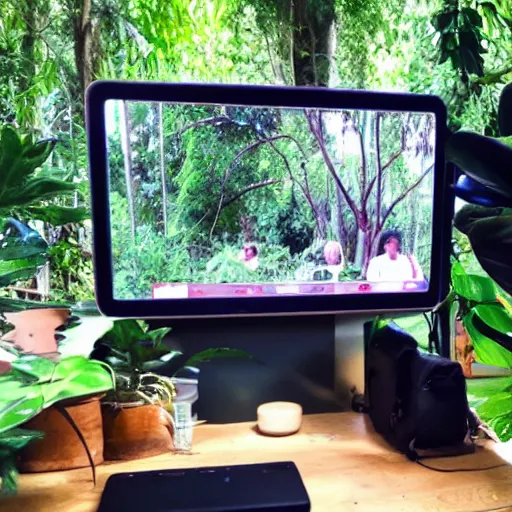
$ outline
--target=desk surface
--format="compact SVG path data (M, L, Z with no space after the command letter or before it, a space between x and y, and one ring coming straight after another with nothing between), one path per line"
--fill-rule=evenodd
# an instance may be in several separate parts
M89 468L63 472L21 475L19 494L15 498L0 502L0 509L12 512L95 512L108 475L119 472L172 468L223 465L292 460L297 464L311 499L313 511L388 512L470 512L489 511L512 512L512 466L502 467L488 471L457 473L440 473L429 470L408 461L401 455L391 450L372 429L366 416L354 413L341 413L305 416L302 430L296 435L284 438L262 437L255 432L253 423L221 425L202 425L196 428L192 455L170 454L131 462L103 464L97 468L98 482L94 489ZM512 464L512 448L511 444L495 445L491 443L474 454L457 458L429 460L430 464L439 467L451 468L492 466L505 460Z

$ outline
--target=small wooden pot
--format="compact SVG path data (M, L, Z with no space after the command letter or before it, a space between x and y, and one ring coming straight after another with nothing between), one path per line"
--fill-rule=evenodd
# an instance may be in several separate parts
M70 424L54 407L50 407L23 425L23 428L44 432L44 438L35 440L30 443L21 451L18 462L18 469L23 472L40 472L65 470L86 467L90 465L85 448ZM95 465L101 464L103 460L103 437L101 407L99 401L101 397L93 397L64 407L73 420L84 437Z
M134 406L130 404L105 404L102 406L104 441L104 454L105 460L132 460L154 456L173 451L172 428L169 419L165 412L160 406L147 404Z

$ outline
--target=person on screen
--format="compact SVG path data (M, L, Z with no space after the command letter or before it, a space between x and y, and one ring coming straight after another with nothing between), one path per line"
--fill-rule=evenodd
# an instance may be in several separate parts
M398 231L387 231L382 234L379 245L378 255L371 259L368 267L366 279L373 282L384 281L424 281L424 276L420 266L416 259L413 255L405 255L401 253L402 237Z
M323 252L324 258L327 264L325 268L333 277L333 281L338 281L338 277L340 272L344 269L345 265L344 257L342 248L340 243L335 241L329 241L325 244Z
M241 252L239 256L239 260L243 262L246 267L250 270L254 271L258 268L259 264L258 257L258 250L255 245L251 244L252 245L246 245Z

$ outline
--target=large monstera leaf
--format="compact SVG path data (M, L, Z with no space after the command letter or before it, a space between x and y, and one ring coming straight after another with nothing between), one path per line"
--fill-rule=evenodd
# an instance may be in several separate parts
M475 255L482 267L507 293L512 295L512 210L503 208L489 208L467 205L460 210L455 217L454 226L468 237Z
M57 363L36 355L23 355L11 363L12 370L6 374L0 375L0 434L18 426L29 420L43 410L61 401L95 395L111 390L114 385L113 376L110 370L102 363L79 356L70 357L63 359Z
M512 201L512 137L494 138L470 132L460 131L450 137L446 146L446 158L457 166L465 175L494 192Z

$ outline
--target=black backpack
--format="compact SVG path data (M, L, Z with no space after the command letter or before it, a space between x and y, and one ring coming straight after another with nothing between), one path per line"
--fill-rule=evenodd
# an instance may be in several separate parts
M469 431L471 415L467 399L465 379L459 363L434 355L421 353L415 340L392 322L385 326L374 330L367 345L366 358L366 408L375 429L393 446L413 460L418 460L418 451L439 451L449 454L468 452L467 448L462 448Z

